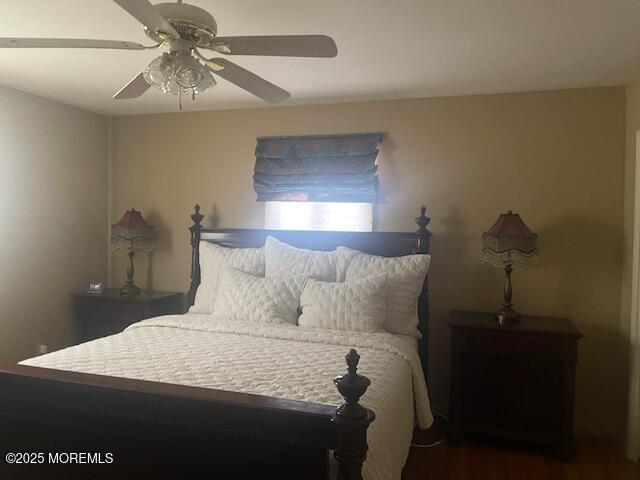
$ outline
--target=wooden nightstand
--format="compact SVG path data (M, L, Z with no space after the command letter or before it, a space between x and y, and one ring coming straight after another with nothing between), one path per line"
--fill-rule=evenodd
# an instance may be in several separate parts
M492 313L461 311L452 311L448 322L452 330L452 364L451 413L449 435L452 440L472 435L495 437L510 440L518 440L551 448L564 457L572 457L575 453L573 430L575 367L577 363L577 344L582 335L570 319L542 317L523 317L519 325L497 325Z
M106 289L103 293L99 294L80 293L72 295L74 303L74 311L79 323L79 335L82 342L113 334L120 332L130 325L141 320L156 316L183 313L183 294L178 292L155 292L143 291L139 296L121 296L118 289Z

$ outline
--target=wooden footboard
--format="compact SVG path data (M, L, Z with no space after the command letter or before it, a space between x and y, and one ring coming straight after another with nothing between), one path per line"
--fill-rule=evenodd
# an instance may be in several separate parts
M362 464L366 457L366 429L375 418L373 413L358 403L370 381L356 372L359 357L354 349L346 355L348 371L334 380L345 402L339 407L233 392L16 365L0 367L0 478L184 478L185 474L197 472L199 478L251 478L360 479ZM338 469L330 468L330 455L333 450Z

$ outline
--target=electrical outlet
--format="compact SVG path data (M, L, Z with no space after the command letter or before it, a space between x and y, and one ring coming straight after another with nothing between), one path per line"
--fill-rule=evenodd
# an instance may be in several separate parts
M48 349L48 345L44 344L40 344L39 347L39 353L40 355L48 353L49 347Z

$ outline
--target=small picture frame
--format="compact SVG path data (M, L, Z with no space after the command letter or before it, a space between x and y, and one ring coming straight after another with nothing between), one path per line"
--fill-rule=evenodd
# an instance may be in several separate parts
M102 283L89 283L88 288L88 293L91 294L102 294L104 289Z

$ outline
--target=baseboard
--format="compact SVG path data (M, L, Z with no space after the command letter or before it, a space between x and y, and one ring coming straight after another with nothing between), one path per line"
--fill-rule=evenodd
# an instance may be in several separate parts
M606 437L612 441L616 448L620 449L624 449L625 441L624 431L615 427L614 425L603 426L584 423L576 423L574 428L576 435L585 436Z

